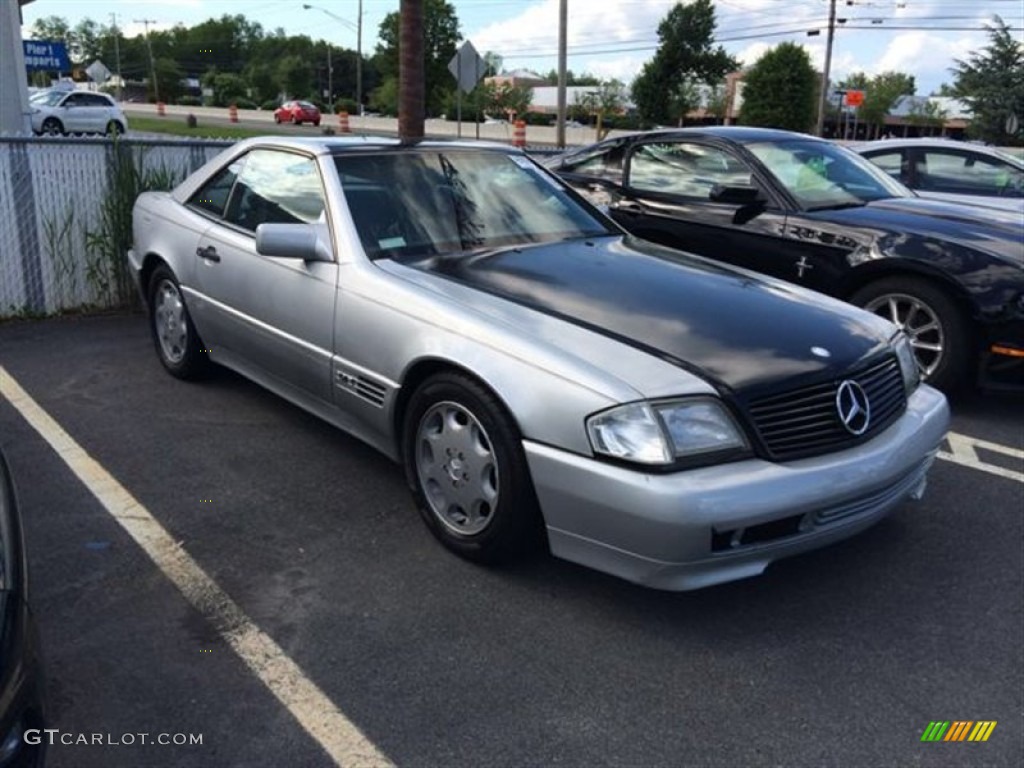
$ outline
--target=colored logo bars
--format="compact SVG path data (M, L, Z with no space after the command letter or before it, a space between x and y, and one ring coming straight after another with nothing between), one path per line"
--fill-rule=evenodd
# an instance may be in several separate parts
M953 741L963 741L982 742L988 740L998 721L931 721L920 738L922 742Z

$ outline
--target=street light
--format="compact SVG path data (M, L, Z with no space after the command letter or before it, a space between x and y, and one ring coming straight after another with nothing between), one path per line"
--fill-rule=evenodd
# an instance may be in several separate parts
M351 29L355 30L357 34L356 99L360 116L363 112L362 91L362 32L363 2L359 0L357 14L357 25L322 7L309 4L303 4L303 9L307 10L314 9L322 12Z

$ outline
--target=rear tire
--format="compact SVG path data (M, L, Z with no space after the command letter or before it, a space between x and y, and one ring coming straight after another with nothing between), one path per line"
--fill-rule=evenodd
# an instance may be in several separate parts
M884 278L863 287L851 297L850 302L889 320L902 329L910 339L922 378L930 384L950 394L961 388L973 372L974 366L973 342L968 321L961 309L946 292L934 283L922 278L900 276Z
M123 127L117 120L111 120L106 127L106 136L116 137L121 135L125 132Z
M209 368L209 361L203 343L193 325L178 282L170 268L162 264L155 269L150 279L148 297L150 326L159 359L169 374L181 379L198 379Z
M489 564L507 561L535 549L543 539L543 525L517 427L499 400L491 392L469 377L454 372L437 374L421 384L411 396L405 416L403 434L403 456L407 478L423 520L437 539L447 548L466 559Z

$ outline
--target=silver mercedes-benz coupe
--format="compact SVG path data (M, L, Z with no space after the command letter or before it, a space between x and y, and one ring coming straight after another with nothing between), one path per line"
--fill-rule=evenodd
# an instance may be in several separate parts
M147 305L157 355L171 375L195 378L211 362L229 367L369 443L402 464L423 519L439 540L461 556L488 563L546 544L554 554L655 588L692 589L760 574L772 561L852 536L921 493L950 415L943 395L921 382L909 342L885 320L816 293L631 237L532 159L509 147L453 142L268 137L239 142L170 192L146 192L136 200L130 266Z

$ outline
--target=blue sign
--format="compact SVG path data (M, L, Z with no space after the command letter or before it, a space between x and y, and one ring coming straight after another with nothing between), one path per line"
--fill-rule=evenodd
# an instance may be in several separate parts
M66 72L71 70L65 42L27 40L23 40L24 54L27 71L49 71Z

